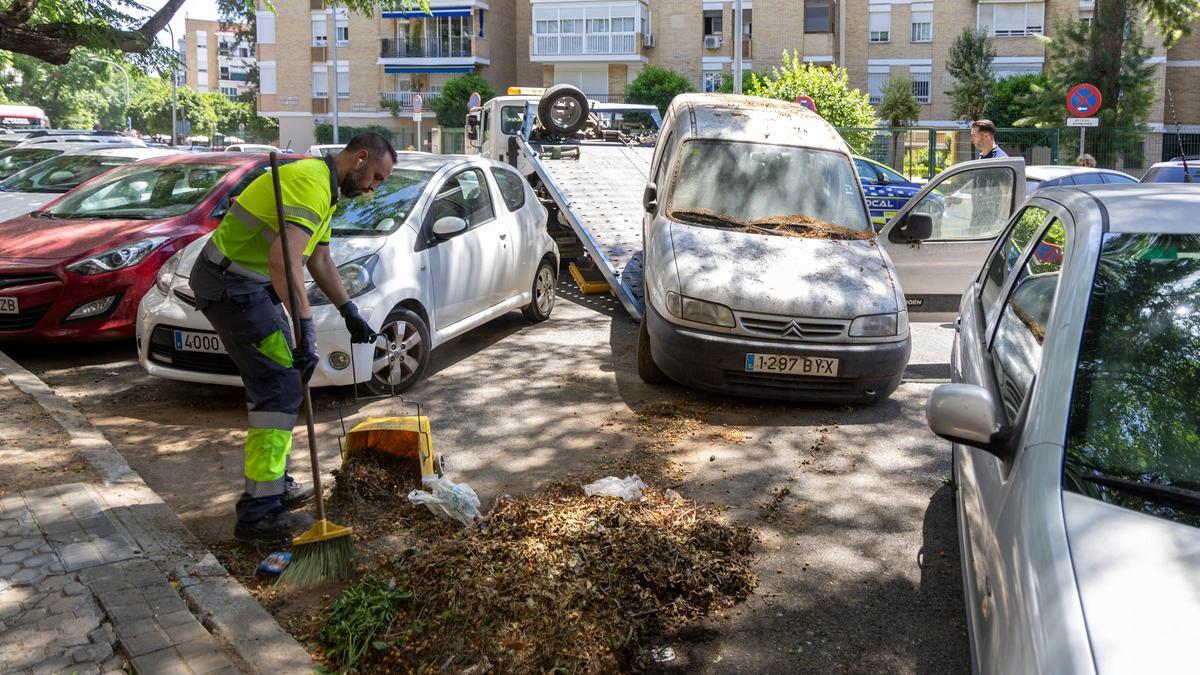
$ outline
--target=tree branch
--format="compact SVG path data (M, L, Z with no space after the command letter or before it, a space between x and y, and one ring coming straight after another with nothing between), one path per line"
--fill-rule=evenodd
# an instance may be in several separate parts
M69 62L73 50L80 46L115 50L132 53L143 53L153 45L156 34L163 29L183 4L185 0L170 0L136 30L123 30L111 26L76 23L57 23L29 24L17 14L12 13L20 5L31 13L39 0L15 0L9 11L0 16L0 49L28 55L55 65L63 65Z
M6 18L16 22L24 23L30 19L40 0L14 0L5 14Z
M173 16L184 3L184 0L168 0L168 2L146 21L137 31L143 35L152 39L160 31L167 25Z

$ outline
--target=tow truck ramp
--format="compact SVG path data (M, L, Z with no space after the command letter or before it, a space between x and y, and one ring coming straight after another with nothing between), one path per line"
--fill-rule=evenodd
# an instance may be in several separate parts
M635 321L641 321L644 303L642 260L642 197L647 181L654 148L596 141L580 141L578 159L550 159L542 155L540 145L519 139L521 150L530 161L540 179L622 305Z

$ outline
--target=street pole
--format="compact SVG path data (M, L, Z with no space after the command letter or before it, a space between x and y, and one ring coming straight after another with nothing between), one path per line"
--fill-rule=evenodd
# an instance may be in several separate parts
M131 128L131 122L128 116L128 112L130 105L130 80L129 75L125 68L120 64L113 61L97 57L91 57L91 60L112 65L118 68L124 76L125 80L125 100L126 126L127 130Z
M169 23L166 26L171 38L172 51L174 55L172 62L172 110L170 147L176 147L177 129L177 83L178 77L177 73L178 47L172 28Z
M340 144L339 135L338 70L337 48L338 36L338 15L336 3L331 3L333 28L332 43L332 52L333 73L332 100L333 129L332 140L334 144Z
M743 94L742 71L743 8L742 0L735 0L734 5L734 30L735 36L734 40L733 73L733 82L734 94Z

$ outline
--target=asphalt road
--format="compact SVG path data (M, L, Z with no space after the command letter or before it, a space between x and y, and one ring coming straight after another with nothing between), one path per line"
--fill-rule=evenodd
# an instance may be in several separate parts
M429 378L410 393L432 420L435 449L445 455L450 476L473 485L486 505L497 496L525 492L551 479L570 475L589 480L635 468L650 482L673 487L687 498L730 505L729 518L757 528L759 588L750 599L672 642L677 657L664 669L724 673L960 673L969 671L948 447L925 429L923 407L931 388L947 377L952 328L915 323L913 356L906 381L889 400L868 408L796 406L699 394L675 386L651 387L641 383L634 369L635 324L605 296L578 296L565 286L551 321L531 326L516 311L435 352ZM97 345L6 347L5 351L77 404L201 539L213 545L231 539L233 504L240 489L245 410L241 390L150 379L137 364L132 342ZM324 470L336 468L341 416L350 424L369 414L403 414L399 401L356 402L349 388L315 393ZM298 477L309 470L299 451L291 464ZM302 431L295 440L298 451L307 447Z

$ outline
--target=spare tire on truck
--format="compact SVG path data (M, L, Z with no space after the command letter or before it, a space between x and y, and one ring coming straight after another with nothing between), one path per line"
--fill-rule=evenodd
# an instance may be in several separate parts
M572 135L583 129L587 122L589 109L589 103L584 93L574 86L567 84L558 84L546 90L538 104L538 117L545 129L556 135Z

